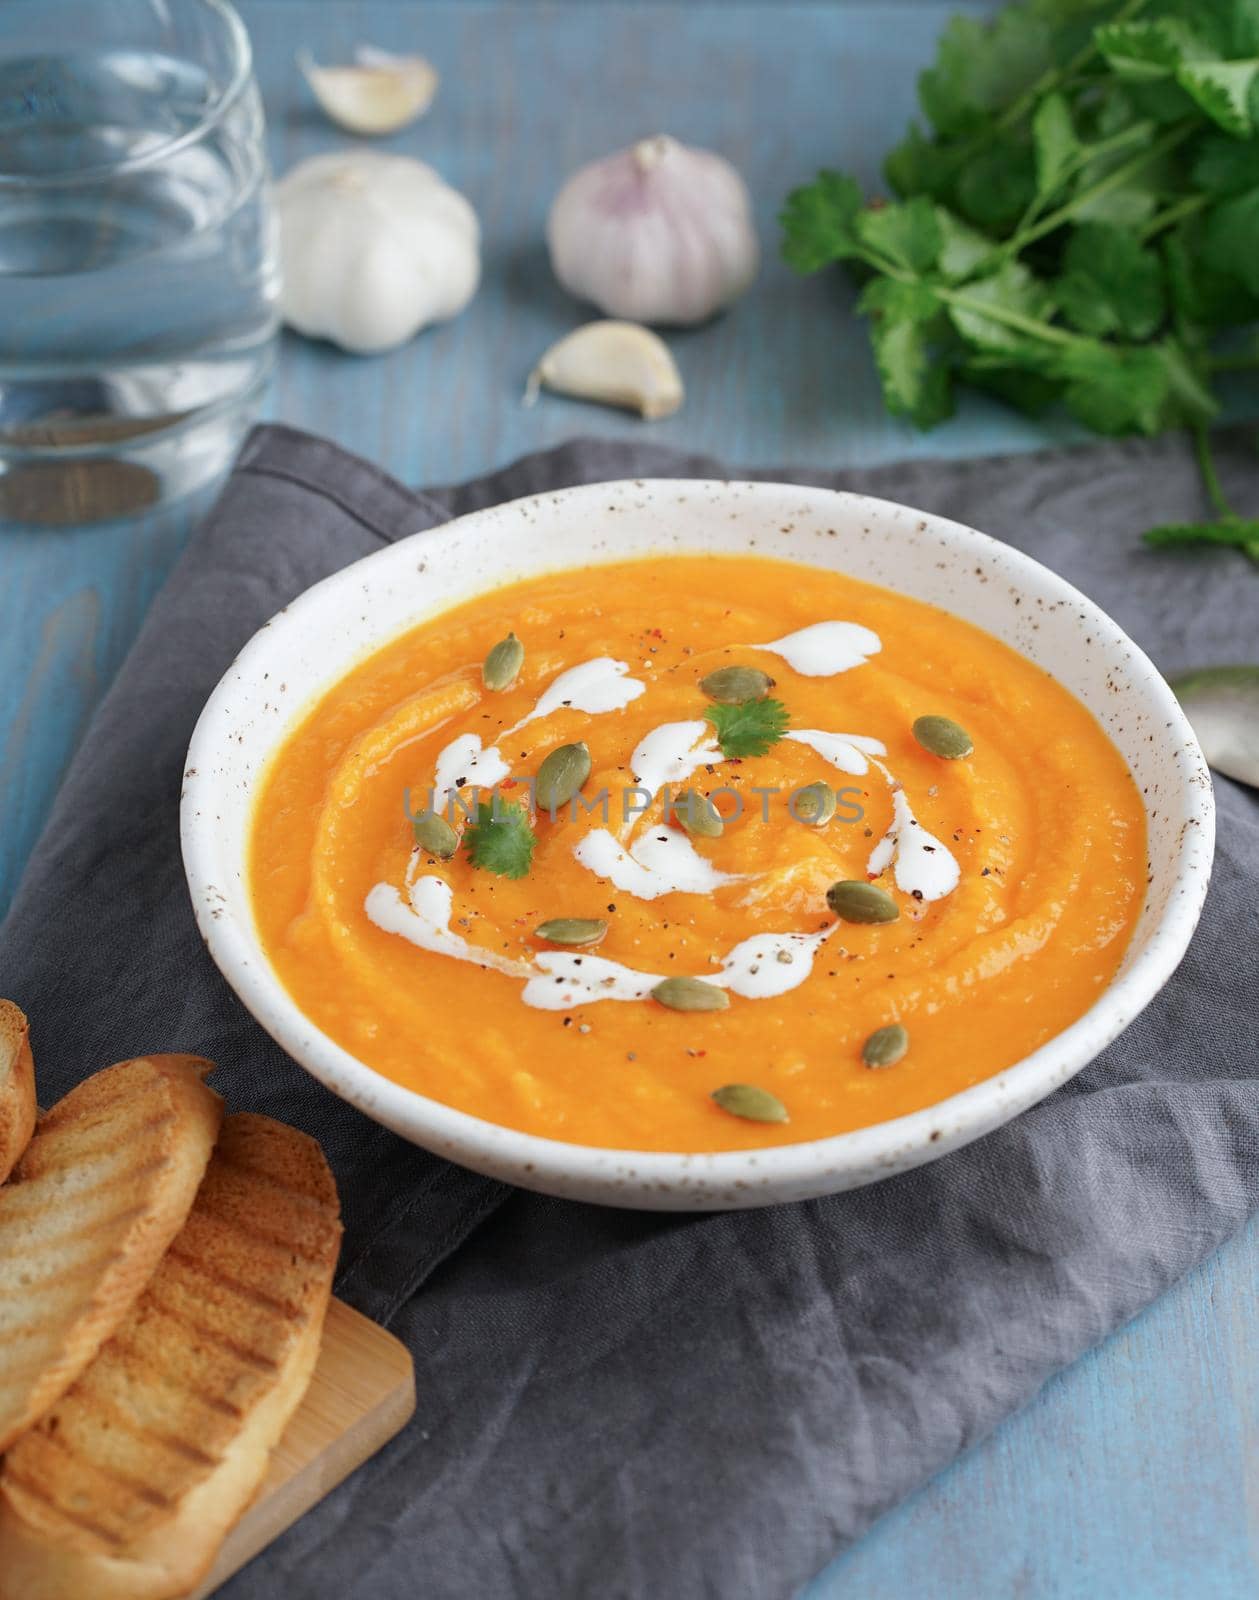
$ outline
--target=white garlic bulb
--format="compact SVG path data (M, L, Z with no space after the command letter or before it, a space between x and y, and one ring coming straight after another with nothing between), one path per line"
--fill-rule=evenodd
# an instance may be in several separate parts
M663 134L579 169L561 189L550 210L547 235L553 269L562 286L611 316L646 323L685 324L701 321L737 298L751 285L759 265L759 250L747 188L735 168L718 154L686 146Z
M548 349L530 375L525 395L526 404L533 404L542 386L562 394L636 411L645 419L654 420L673 415L684 402L683 382L670 352L660 337L645 327L624 321L599 320L576 329Z
M370 354L407 342L425 325L455 316L471 300L480 279L479 226L473 207L431 168L412 158L356 148L303 160L278 183L275 193L283 274L280 308L285 321L305 335L326 338L351 351Z

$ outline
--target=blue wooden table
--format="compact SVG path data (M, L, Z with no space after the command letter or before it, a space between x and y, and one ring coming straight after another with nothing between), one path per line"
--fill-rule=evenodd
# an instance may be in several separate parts
M798 281L776 261L773 217L784 191L825 163L845 165L875 183L880 157L913 113L914 79L949 8L932 2L623 4L612 1L241 0L254 43L276 170L342 141L313 106L293 59L299 44L332 61L358 42L429 55L444 78L432 113L384 145L425 158L473 199L486 231L484 287L464 317L389 356L366 361L286 338L269 414L332 436L414 483L461 479L581 431L657 440L748 464L837 464L1021 449L1072 436L973 400L949 426L922 438L886 416L846 291L835 280ZM1126 1330L1048 1385L1038 1400L886 1519L809 1587L810 1600L843 1596L1129 1600L1259 1594L1259 1230L1250 1229ZM552 282L541 242L546 205L563 177L582 161L658 130L721 149L752 185L767 255L759 285L730 317L672 340L689 389L684 411L652 426L548 396L532 411L518 403L528 369L550 341L585 316ZM196 503L123 525L55 532L0 531L0 912L6 906L64 768L197 514Z

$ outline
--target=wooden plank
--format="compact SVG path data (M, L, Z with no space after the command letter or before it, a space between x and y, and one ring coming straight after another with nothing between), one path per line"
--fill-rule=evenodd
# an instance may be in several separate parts
M396 1338L347 1305L334 1299L329 1308L320 1357L310 1388L276 1449L269 1474L256 1502L228 1538L208 1579L190 1600L205 1600L402 1429L415 1411L414 1366L409 1352Z

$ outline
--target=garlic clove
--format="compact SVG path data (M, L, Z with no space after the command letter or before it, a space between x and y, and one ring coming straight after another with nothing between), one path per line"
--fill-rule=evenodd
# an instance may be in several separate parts
M526 404L534 404L541 387L570 396L637 411L645 419L660 419L674 414L684 402L684 388L678 368L666 344L655 334L641 325L620 320L599 320L576 329L548 349L529 377L525 397Z
M299 53L298 62L319 104L330 119L348 131L368 135L386 134L399 130L425 113L431 104L439 83L439 74L425 58L396 56L369 46L359 46L355 52L355 64L338 66L319 66L306 50Z
M759 268L759 248L748 191L736 168L716 153L684 145L667 135L657 135L580 169L563 185L548 214L547 237L553 270L561 284L576 297L595 303L607 316L645 323L688 324L702 321L732 302L750 286Z

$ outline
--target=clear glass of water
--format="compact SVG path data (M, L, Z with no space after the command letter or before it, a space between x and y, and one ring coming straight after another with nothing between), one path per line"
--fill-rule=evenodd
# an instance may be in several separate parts
M226 0L4 0L0 7L0 522L75 523L126 515L201 486L225 466L254 410L274 359L278 278L263 139L263 120L245 28Z

